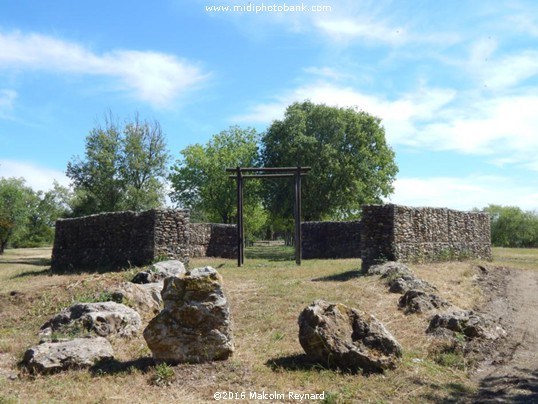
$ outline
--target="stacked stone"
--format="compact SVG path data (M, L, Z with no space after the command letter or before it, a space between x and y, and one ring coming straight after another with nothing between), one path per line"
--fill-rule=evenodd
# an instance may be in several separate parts
M52 270L57 271L65 271L81 269L112 269L131 266L142 266L150 264L156 259L174 259L184 260L189 257L208 256L231 258L236 257L236 227L232 225L206 224L191 224L189 210L158 209L137 213L128 211L93 215L74 219L61 219L57 221L54 245L52 256Z
M127 211L126 212L108 213L94 215L73 219L61 219L56 222L55 237L51 265L54 270L64 271L74 269L103 268L116 267L132 265L144 265L153 259L154 240L153 235L154 211L150 211L138 213Z
M237 254L237 232L236 225L199 223L193 223L189 225L190 237L190 241L189 245L191 257L212 257L235 258Z
M491 259L490 221L488 214L477 212L464 212L441 208L416 208L394 205L371 205L363 207L362 257L364 270L378 261L393 260L408 262L430 262L471 258Z
M190 219L190 214L189 210L169 210L155 210L154 235L154 254L156 258L180 259L184 259L190 256L189 244L191 236L189 227Z
M396 256L394 238L394 205L365 205L362 207L361 236L361 248L362 270L367 271L370 266L389 261L397 261Z
M361 221L351 221L349 222L306 222L302 223L302 258L307 259L313 259L317 258L322 259L357 258L361 257Z

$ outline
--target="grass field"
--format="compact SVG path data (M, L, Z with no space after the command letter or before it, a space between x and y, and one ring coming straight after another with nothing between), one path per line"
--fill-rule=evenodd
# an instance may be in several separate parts
M427 327L427 316L403 314L397 307L398 295L388 293L386 288L377 277L360 276L360 260L305 260L300 268L293 262L293 250L280 247L258 247L247 250L245 265L237 269L235 260L217 259L194 259L190 267L210 265L218 269L224 279L225 292L230 302L235 329L236 352L229 361L195 365L153 366L150 352L141 336L128 340L111 339L117 356L114 362L87 370L71 371L49 376L32 377L18 370L17 365L26 349L38 342L37 332L42 324L61 309L81 300L90 300L112 285L132 278L137 269L98 274L49 275L50 249L7 250L0 258L0 403L105 403L124 402L139 403L178 402L185 403L214 402L213 395L216 391L243 392L274 392L325 393L325 403L453 402L460 394L472 392L476 387L468 378L469 365L463 357L440 358L437 342L423 332ZM383 375L366 376L327 369L307 360L298 341L297 317L303 308L318 298L340 302L372 313L390 330L405 350L400 367ZM474 283L476 262L451 262L446 263L410 266L417 275L437 286L442 297L463 308L472 308L481 302L481 292ZM494 249L494 262L484 264L538 269L538 250Z

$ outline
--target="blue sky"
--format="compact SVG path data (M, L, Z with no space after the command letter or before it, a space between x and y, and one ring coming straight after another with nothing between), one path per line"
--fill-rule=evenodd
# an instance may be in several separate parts
M54 179L69 184L63 173L71 156L84 154L84 138L108 109L123 120L135 115L160 122L175 160L189 143L206 143L213 135L235 124L264 131L273 120L281 118L287 105L307 99L329 105L354 106L381 118L400 169L390 202L415 206L441 206L465 210L494 204L515 205L527 210L538 209L538 7L535 1L442 1L279 0L249 2L261 11L248 11L249 1L238 0L84 1L0 1L0 177L23 176L34 189L48 189ZM210 11L211 6L240 6L246 11ZM271 6L305 6L298 11L272 11Z

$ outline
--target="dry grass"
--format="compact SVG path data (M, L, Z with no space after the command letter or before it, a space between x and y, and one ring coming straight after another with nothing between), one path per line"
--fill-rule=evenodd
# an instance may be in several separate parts
M534 248L525 249L509 248L495 248L493 251L494 261L496 265L522 269L529 269L538 270L538 249Z
M235 326L236 351L231 360L199 365L177 365L165 378L152 363L149 350L141 336L127 341L112 340L116 353L116 362L97 366L91 371L71 371L56 375L32 377L19 372L17 364L26 348L37 343L37 330L48 318L80 297L98 293L111 284L129 278L134 271L103 274L48 275L49 249L9 250L0 259L0 403L129 402L137 403L176 402L188 403L213 402L213 393L217 391L246 392L247 397L250 391L319 393L325 391L327 403L369 402L437 402L444 399L457 399L460 393L472 391L475 387L462 367L438 365L429 354L435 342L423 332L427 327L427 315L404 315L397 307L398 295L388 293L386 286L376 277L364 277L359 274L360 260L307 260L300 268L290 261L247 258L245 267L237 268L235 260L213 259L196 259L191 266L213 265L223 276ZM343 303L374 314L389 329L404 348L404 358L398 368L383 375L362 376L323 368L307 360L298 341L297 317L304 307L319 298ZM421 277L436 285L442 297L463 308L473 308L480 300L480 292L473 283L474 276L473 263L444 263L432 265L415 265L411 268ZM19 374L17 380L8 380L10 374Z

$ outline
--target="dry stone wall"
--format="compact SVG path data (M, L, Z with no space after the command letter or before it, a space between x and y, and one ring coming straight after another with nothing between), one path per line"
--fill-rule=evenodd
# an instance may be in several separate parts
M307 259L312 259L316 258L323 259L352 258L361 258L361 225L360 221L351 221L349 222L306 222L302 223L302 258Z
M162 258L183 260L190 257L207 256L234 257L236 253L235 239L236 231L234 225L196 224L190 223L189 210L160 209L141 212L124 212L106 213L71 219L61 219L57 221L51 266L54 271L66 271L80 269L116 268L132 266L142 266Z
M428 262L472 258L491 259L490 219L488 214L479 212L465 212L442 208L416 208L389 204L391 205L369 205L363 206L362 232L361 237L363 269L367 269L372 265L383 261Z
M190 225L190 249L191 257L212 257L235 258L237 254L237 231L235 225L198 223L194 223Z

